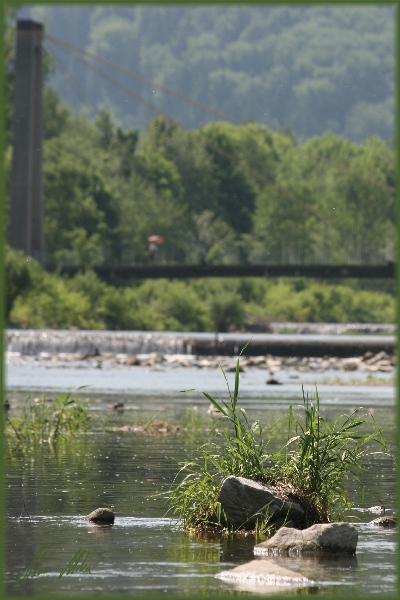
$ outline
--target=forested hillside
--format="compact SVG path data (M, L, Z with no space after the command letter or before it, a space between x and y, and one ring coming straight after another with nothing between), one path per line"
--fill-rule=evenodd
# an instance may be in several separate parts
M24 9L19 13L47 23L47 32L195 101L211 107L239 122L258 121L274 131L290 127L300 139L329 132L360 142L372 134L388 140L394 137L394 6L384 4L368 5L246 5L121 5L112 4L95 6L41 6ZM111 83L54 44L47 45L61 60L51 82L69 104L86 108L91 115L94 107L110 110L116 122L125 129L144 129L147 122L157 115L145 102L155 105L162 113L172 116L189 128L195 129L212 120L213 116L188 103L141 82L113 72L114 78L135 92L135 98Z

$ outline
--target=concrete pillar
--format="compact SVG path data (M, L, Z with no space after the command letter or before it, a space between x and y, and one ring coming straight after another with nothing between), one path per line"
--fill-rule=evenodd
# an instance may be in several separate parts
M42 24L29 20L20 20L17 24L17 42L15 72L15 88L13 134L13 156L11 178L9 228L9 243L11 247L22 250L28 255L44 263L44 210L42 145L43 135L42 92Z

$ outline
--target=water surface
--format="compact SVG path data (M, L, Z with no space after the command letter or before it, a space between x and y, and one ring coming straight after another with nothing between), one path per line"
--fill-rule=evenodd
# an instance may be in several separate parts
M29 453L13 452L6 456L7 588L9 594L54 594L147 595L155 592L173 595L200 594L246 594L250 591L214 577L219 572L253 559L254 538L188 536L166 517L166 493L178 470L180 462L190 459L207 437L203 429L164 435L112 431L112 426L161 420L183 425L186 415L210 424L213 417L207 413L209 402L199 392L179 393L181 389L196 387L224 395L225 385L219 370L182 368L158 370L144 369L114 371L10 367L7 375L12 410L17 410L27 391L55 398L58 391L86 384L92 386L79 393L90 401L93 414L107 420L107 429L79 438L69 449L53 454L46 444ZM352 482L347 487L355 506L351 520L358 527L359 539L356 558L343 562L308 567L317 581L309 593L359 596L396 593L396 532L381 530L368 524L377 515L363 509L383 503L389 515L395 511L395 475L392 463L380 454L368 463L368 473L363 479L365 494ZM289 404L301 404L301 383L310 394L314 391L313 374L299 374L297 379L286 378L282 386L265 386L266 373L256 369L241 375L241 402L252 419L260 419L266 427L285 413ZM391 450L395 444L394 388L320 384L319 389L324 415L332 419L359 406L371 411L384 432ZM86 522L82 517L101 505L112 507L117 517L113 526L102 527ZM23 574L42 547L46 550L47 573L29 578L16 590L17 578ZM78 551L86 552L90 572L58 575ZM124 404L124 410L117 412L109 407L118 400ZM300 567L293 558L286 566L295 570ZM286 431L281 431L277 443L285 440Z

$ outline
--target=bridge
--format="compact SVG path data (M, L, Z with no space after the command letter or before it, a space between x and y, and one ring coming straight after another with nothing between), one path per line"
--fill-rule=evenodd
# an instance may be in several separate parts
M105 265L92 267L100 278L106 281L115 282L131 279L154 279L159 278L178 279L220 277L306 277L319 279L354 278L395 278L395 263L388 263L381 265L333 265L313 264L309 265L271 264L247 264L223 265L183 264L113 265L109 266ZM58 269L64 274L73 275L82 270L84 267L66 265Z

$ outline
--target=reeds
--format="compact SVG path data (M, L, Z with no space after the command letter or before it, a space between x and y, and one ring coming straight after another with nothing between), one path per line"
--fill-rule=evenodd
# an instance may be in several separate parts
M72 393L83 388L78 388L68 393L61 393L54 403L46 401L45 397L32 399L29 395L24 401L20 411L13 417L6 416L6 433L9 440L14 439L20 447L36 443L42 444L47 443L53 447L61 437L64 440L71 439L77 434L87 430L90 418L88 402L83 401L78 398L72 397Z
M351 506L344 483L351 478L361 484L360 476L366 470L362 460L370 451L370 443L375 443L386 453L386 446L383 434L370 413L359 417L359 409L355 409L348 415L340 415L331 426L321 415L319 394L317 388L314 399L305 394L303 388L303 404L300 408L303 414L295 415L291 405L288 412L288 422L289 430L297 434L289 440L285 447L288 451L285 455L285 462L281 466L281 475L289 479L294 487L299 489L314 508L316 521L324 522L340 518L343 511Z

